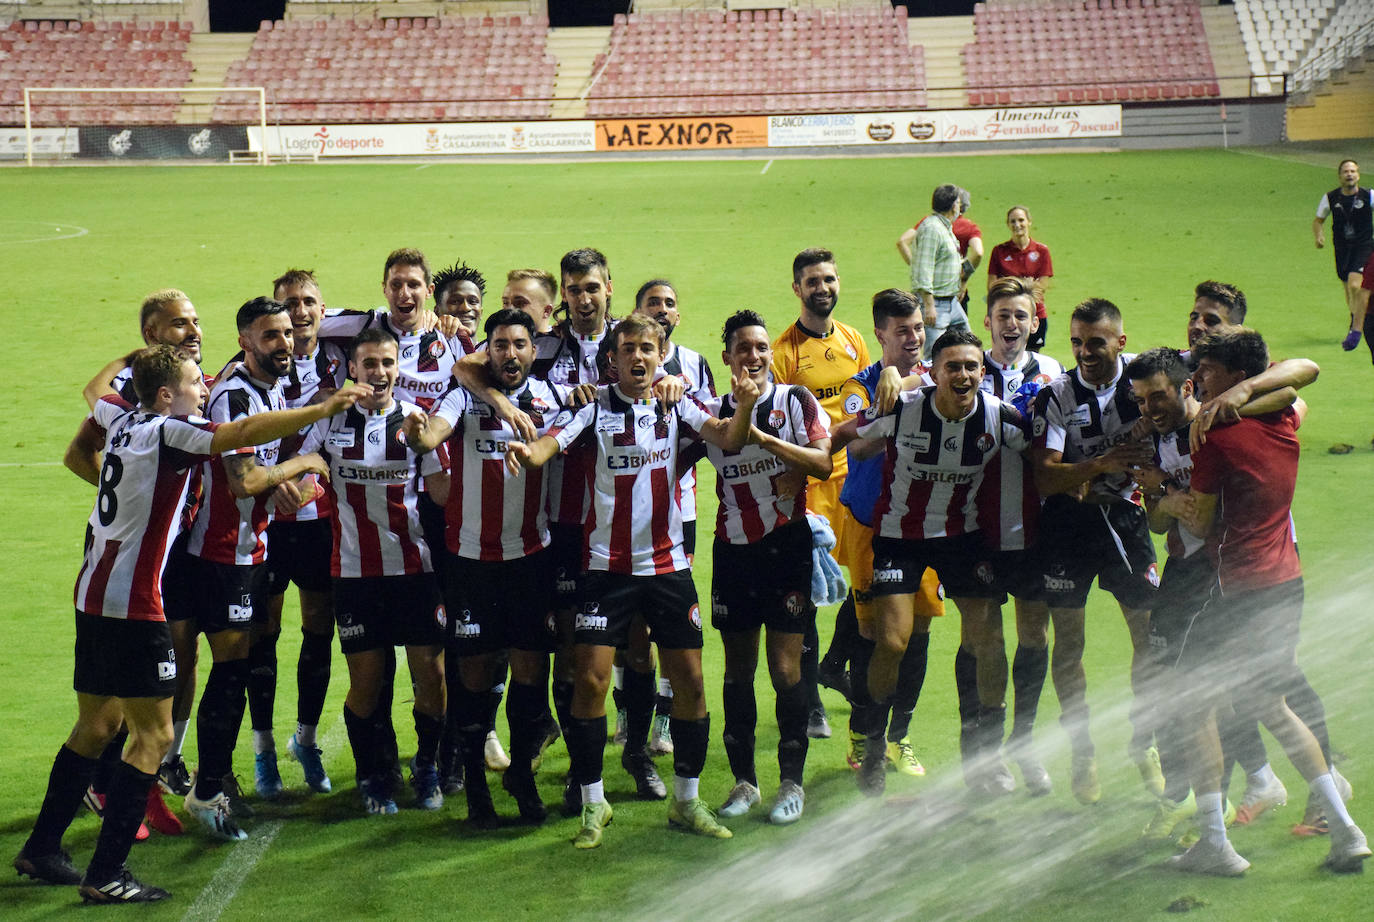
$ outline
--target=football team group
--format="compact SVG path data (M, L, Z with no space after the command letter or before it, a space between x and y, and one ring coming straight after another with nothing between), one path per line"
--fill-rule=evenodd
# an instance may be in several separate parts
M1089 586L1115 595L1132 640L1129 755L1157 802L1143 837L1182 846L1169 862L1183 871L1238 876L1248 867L1226 832L1287 801L1258 729L1267 728L1310 788L1298 835L1330 836L1329 869L1358 871L1371 850L1345 807L1352 791L1333 763L1322 703L1296 661L1304 588L1290 514L1305 404L1296 392L1319 373L1307 359L1272 360L1236 286L1202 281L1187 312L1186 343L1129 353L1121 310L1100 297L1078 303L1066 324L1075 368L1043 355L1050 260L1021 205L1007 213L1011 239L992 251L982 323L969 319L967 283L983 252L963 189L935 188L931 213L898 241L913 284L871 296L876 362L859 330L838 320L840 273L830 250L805 248L792 263L797 322L778 332L750 309L723 318L721 360L730 374L719 395L707 360L671 339L682 310L671 281L645 281L624 317L614 317L608 259L589 247L564 254L558 277L534 268L509 272L498 311L485 309L486 279L463 263L433 274L420 250L396 249L382 267L383 308L329 311L314 273L290 269L237 311L238 355L212 379L202 372L200 321L186 293L166 288L147 297L138 318L146 347L111 362L86 387L91 411L66 451L66 467L98 489L74 596L77 724L57 754L34 828L13 863L21 875L77 887L88 902L153 902L169 894L137 880L124 864L136 838L183 831L164 796L183 796L185 813L215 838L247 838L232 756L248 709L258 799L283 793L272 723L284 593L295 582L301 614L296 727L286 746L312 792L332 791L318 740L336 634L349 676L343 714L363 810L391 815L405 779L392 712L398 648L403 648L414 696L413 804L428 811L462 791L473 827L501 824L486 779L495 769L524 823L547 819L535 776L546 748L562 736L570 759L562 808L581 819L572 844L595 849L614 814L602 784L605 748L614 739L640 799L668 800L668 825L705 837L731 838L728 823L758 808L779 825L802 817L808 740L831 734L818 686L839 690L851 705L847 759L863 794L881 796L889 772L924 775L908 730L925 677L930 627L950 599L961 623L955 671L963 780L976 799L1024 791L1042 797L1054 787L1032 735L1043 685L1051 678L1072 752L1069 789L1082 805L1101 798L1082 658ZM696 468L710 464L717 476L709 615L724 649L721 738L735 783L715 810L698 787L711 738L695 580ZM760 638L776 702L778 784L765 809L755 758ZM101 833L83 875L61 844L83 802L102 815ZM821 655L816 607L839 602L832 641ZM1017 643L1008 662L1001 615L1012 599ZM195 709L197 770L189 771L181 749ZM197 649L203 633L211 660L197 699ZM508 756L495 730L502 698L510 731ZM1246 777L1234 805L1226 793L1236 762ZM672 755L671 785L658 776L654 756ZM1152 533L1166 535L1167 561L1157 569Z

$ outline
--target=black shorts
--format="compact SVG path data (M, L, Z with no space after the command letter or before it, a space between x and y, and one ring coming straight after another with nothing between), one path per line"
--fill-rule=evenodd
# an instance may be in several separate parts
M549 523L551 541L549 549L555 582L555 604L560 609L572 608L578 604L580 582L583 576L582 570L585 541L583 524Z
M684 553L690 558L695 555L697 543L697 519L683 520L683 538L682 545Z
M1019 550L999 550L991 553L992 566L1001 587L1006 593L1023 602L1043 601L1044 592L1034 551L1030 548Z
M813 537L809 524L803 519L785 525L752 544L731 544L716 537L713 547L713 568L711 590L712 626L721 632L752 631L765 625L771 631L803 634L815 619L815 607L811 602L812 556Z
M267 575L269 595L279 595L285 592L289 584L294 582L299 589L312 592L327 592L331 587L330 567L333 547L332 523L326 518L303 522L289 521L273 522L267 529Z
M1354 245L1336 245L1334 249L1336 274L1342 283L1347 282L1349 274L1362 274L1374 251L1374 243L1368 242Z
M1027 350L1035 352L1043 352L1047 341L1049 322L1048 317L1040 318L1038 328L1030 334L1027 344Z
M887 595L915 594L919 587L926 568L935 570L942 584L945 598L978 598L1004 600L1006 593L1002 578L995 571L994 561L996 554L986 549L980 533L973 532L966 535L918 540L893 539L876 535L873 539L874 562L871 595L876 598Z
M194 590L196 565L199 561L187 552L188 531L183 531L177 537L171 547L166 565L163 572L161 585L162 589L164 615L169 622L193 620L196 616L195 594Z
M397 646L441 646L444 641L447 616L437 583L432 572L388 577L338 578L333 579L334 609L342 653L348 654Z
M1079 502L1063 495L1047 498L1040 520L1040 530L1035 551L1043 587L1043 600L1053 608L1084 608L1094 577L1102 590L1112 593L1124 607L1149 610L1153 605L1158 582L1154 548L1145 509L1126 500L1103 505Z
M176 663L169 627L165 621L138 621L98 616L75 610L75 663L73 685L75 692L104 697L135 698L168 698L174 693L176 681Z
M190 594L198 629L207 635L226 630L249 630L254 623L265 624L268 618L266 564L236 565L210 561L188 555Z
M1301 676L1296 659L1304 594L1302 577L1278 585L1227 596L1216 591L1192 621L1181 643L1177 665L1187 671L1190 686L1226 692L1239 717L1256 717L1263 708L1294 688Z
M452 641L457 656L472 656L507 649L551 653L557 646L557 629L552 611L554 575L549 551L545 549L528 556L507 561L478 561L455 555L444 581L445 606L450 616L446 641Z
M648 576L631 576L595 570L585 574L581 582L581 600L574 623L574 643L599 646L626 647L631 620L637 615L641 616L649 629L650 640L663 649L699 649L703 646L702 623L695 586L690 569L671 573Z
M1176 660L1184 638L1197 613L1206 605L1216 581L1216 572L1208 555L1201 550L1188 557L1169 557L1165 564L1159 587L1154 600L1149 623L1149 641L1152 657L1162 664L1173 665Z

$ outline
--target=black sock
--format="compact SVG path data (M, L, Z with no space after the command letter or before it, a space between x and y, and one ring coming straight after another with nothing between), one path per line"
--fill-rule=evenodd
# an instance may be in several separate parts
M417 747L416 761L420 764L435 764L437 760L438 750L444 727L444 718L440 716L430 716L413 709L412 713L418 742Z
M1331 747L1323 703L1305 676L1299 671L1293 686L1286 691L1286 702L1295 715L1306 725L1316 738L1327 766L1332 767Z
M459 657L455 645L449 642L445 647L444 656L444 664L447 709L444 719L444 730L439 752L439 764L442 777L448 777L457 774L462 766L461 743L459 735L457 705L462 687L458 664Z
M837 612L835 625L830 644L823 658L828 669L835 671L841 670L850 658L853 641L859 637L854 596L851 591L846 597Z
M808 711L825 710L820 696L818 676L819 662L819 641L814 610L803 633L803 646L800 660L802 683L807 695Z
M874 641L858 636L850 647L850 671L851 701L855 708L864 707L871 707L874 703L869 690L869 668L875 647Z
M156 779L155 775L142 772L132 765L122 761L113 773L102 824L95 850L87 871L92 880L99 881L111 876L123 866L146 811L149 790Z
M1012 667L1012 682L1014 690L1012 740L1027 742L1031 739L1039 702L1047 674L1049 662L1048 647L1030 647L1018 644L1014 655Z
M542 718L547 696L542 685L530 685L511 680L508 687L506 712L510 733L510 749L511 767L506 771L521 774L528 773L542 741Z
M332 636L314 633L302 629L302 641L299 655L297 673L298 697L297 721L305 725L318 725L322 715L331 676Z
M211 799L223 790L223 777L231 772L233 750L239 734L245 705L245 693L249 676L249 662L245 659L214 663L202 694L197 715L199 766L195 790L196 797L201 800Z
M731 769L736 780L742 780L757 785L755 761L755 734L757 723L757 705L752 682L732 682L727 679L723 686L723 699L724 721L723 743ZM807 718L804 689L802 693L803 711L803 737ZM669 721L673 729L675 753L680 744L676 737L676 721Z
M572 681L554 680L551 684L551 695L554 711L560 726L565 733L573 721L572 710L572 702L574 694L575 685Z
M643 752L647 743L649 732L653 717L656 691L656 680L653 672L641 673L627 667L624 672L624 690L623 700L627 715L627 734L624 752L631 755Z
M658 694L655 697L655 716L664 719L670 718L673 704L673 696Z
M976 755L978 720L981 709L977 686L976 667L976 658L961 645L956 652L954 670L960 720L960 747L961 757L966 765Z
M456 706L460 745L465 773L465 784L470 796L478 796L487 789L485 774L486 767L484 750L487 733L486 710L487 703L485 694L465 689Z
M704 767L708 747L710 719L709 715L696 720L671 718L670 727L674 742L674 772L676 776L684 778L699 777Z
M397 663L395 648L387 645L382 684L379 692L377 706L372 715L374 723L375 743L378 749L379 772L393 772L399 765L399 748L393 720L393 709Z
M279 632L259 637L252 642L249 651L248 703L251 728L256 731L269 732L273 729L277 666L276 646L280 636Z
M978 721L978 731L979 739L978 744L980 755L991 757L997 756L1003 739L1005 729L1006 707L981 707Z
M499 655L495 664L493 683L485 698L486 710L488 721L487 726L488 732L495 731L501 703L506 692L506 681L508 676L509 658L508 652L502 651Z
M929 633L916 632L909 639L908 646L899 665L896 687L892 696L891 716L887 731L887 739L892 742L898 742L907 736L912 716L917 705L926 675L929 641Z
M122 760L124 747L129 735L127 727L121 726L102 751L96 762L90 785L95 792L101 794L108 792L115 771Z
M777 692L775 710L779 733L778 757L780 780L790 780L801 786L809 744L807 732L808 717L804 690L799 682L788 688Z
M579 785L590 784L602 778L603 771L604 751L606 744L606 716L592 718L572 718L565 727L564 734L570 756L570 772L573 783Z
M374 736L374 722L371 715L359 717L345 704L344 709L344 720L355 762L356 777L361 780L367 780L378 774L376 742Z
M87 788L91 783L97 760L84 757L64 745L58 751L52 766L45 795L32 831L24 847L24 852L31 857L50 855L59 851L62 837L80 808Z
M1164 797L1175 802L1180 802L1186 798L1191 788L1188 768L1187 751L1180 730L1179 721L1171 717L1161 721L1156 736L1162 771L1165 781Z

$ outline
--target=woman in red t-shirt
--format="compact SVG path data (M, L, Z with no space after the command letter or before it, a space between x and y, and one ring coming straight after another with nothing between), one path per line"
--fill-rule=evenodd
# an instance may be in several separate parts
M1020 277L1034 290L1039 327L1031 336L1027 347L1034 352L1044 348L1048 325L1044 297L1053 273L1050 251L1044 244L1032 240L1030 236L1031 217L1027 207L1018 205L1011 208L1007 214L1007 225L1011 232L1011 239L994 247L988 263L987 280L989 290L998 279L1005 277Z

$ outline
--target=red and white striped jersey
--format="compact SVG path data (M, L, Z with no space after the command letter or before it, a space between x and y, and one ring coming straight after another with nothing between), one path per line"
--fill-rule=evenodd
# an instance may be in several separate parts
M536 357L530 375L558 386L573 387L585 383L598 384L597 354L602 342L615 325L608 317L599 336L583 336L574 332L566 321L556 326L553 331L535 336ZM587 484L591 461L586 452L575 450L553 458L545 468L546 489L549 520L554 523L583 524L587 514Z
M202 502L202 469L198 466L193 469L189 483L186 500L182 508L180 530L188 530ZM137 406L139 401L132 382L132 366L126 366L111 379L110 387L131 406ZM202 379L208 391L214 384L214 378L202 372ZM204 413L204 406L199 409Z
M377 325L398 339L398 376L394 389L397 399L413 402L427 412L450 387L453 363L474 351L474 346L466 330L460 328L455 337L445 337L436 330L401 332L391 324L389 310L385 307L368 311L328 311L320 323L319 338L333 340L346 351L353 338L363 330Z
M457 385L438 402L433 414L452 425L449 447L451 484L446 511L448 549L461 557L487 561L513 560L533 553L550 544L546 503L544 469L527 470L513 477L506 468L504 458L509 442L518 438L508 423L498 417L491 406ZM518 392L506 395L517 407L529 415L540 436L545 435L566 402L567 390L530 377Z
M715 533L717 538L732 544L750 544L805 514L805 489L786 500L779 498L776 480L789 469L781 459L761 446L750 444L735 453L708 444L705 453L716 469L718 506ZM803 446L829 437L830 420L809 390L799 385L768 385L754 407L753 426L784 441ZM709 408L720 418L727 419L735 415L733 395L726 395Z
M422 534L417 504L417 481L443 469L435 452L418 455L406 443L402 429L404 419L419 408L410 402L394 401L388 409L373 412L354 406L345 412L315 424L307 434L302 451L319 451L329 465L330 478L327 484L335 512L331 522L334 536L331 569L332 576L349 578L409 575L432 571L431 556Z
M694 399L686 397L675 406L664 410L656 399L630 400L615 386L599 388L597 399L587 404L565 421L562 413L549 432L565 450L581 435L596 449L589 476L592 500L585 531L584 569L634 575L656 575L689 569L684 546L677 464L680 441L699 441L701 428L712 416Z
M282 379L283 394L288 408L304 407L312 403L321 390L333 391L343 386L347 375L347 356L343 348L331 341L318 341L315 351L307 356L295 355L290 373ZM333 513L327 495L322 488L316 500L306 504L294 513L275 512L274 522L304 522L327 518ZM303 493L314 488L319 481L311 474L302 482L301 489Z
M1000 550L1024 550L1033 543L1043 501L1035 487L1033 469L1028 460L1018 452L1003 452L1000 457L998 476L985 476L978 499L979 526L989 547ZM1025 382L1032 381L1042 388L1064 373L1063 366L1054 358L1026 351L1021 362L1009 366L997 362L985 351L983 377L979 387L1008 403Z
M209 457L215 424L197 417L166 417L135 409L118 397L106 397L96 404L87 422L104 431L105 443L95 506L88 522L83 563L74 590L75 607L88 614L139 621L164 621L161 578L172 542L180 530L180 515L191 470Z
M712 372L704 357L692 350L669 341L668 354L660 367L661 373L680 376L686 384L686 393L708 407L716 397ZM695 465L691 465L683 472L680 483L682 490L682 508L684 522L694 522L697 517L696 491L697 482Z
M902 393L890 414L878 415L876 406L862 413L858 431L861 438L885 437L889 439L884 458L883 486L873 513L878 536L914 540L963 535L979 529L976 499L985 476L1000 477L998 463L1003 447L1019 452L1028 446L1020 415L1009 405L979 390L975 407L964 419L946 420L934 407L936 387L928 386Z
M1193 466L1189 438L1191 422L1174 431L1163 435L1156 433L1153 437L1156 449L1156 463L1169 477L1177 489L1186 491L1190 488ZM1169 556L1184 558L1191 556L1205 547L1205 539L1197 537L1174 520L1166 536L1166 545Z
M272 520L271 490L253 497L236 498L230 490L223 464L224 457L252 455L259 466L270 467L279 462L281 441L277 440L259 446L239 449L211 459L202 465L203 503L191 526L187 547L189 553L207 560L230 565L247 565L263 563L266 551L265 530ZM259 413L285 409L280 380L270 384L251 378L246 365L241 364L215 384L207 403L207 417L215 423L224 423Z
M1033 443L1036 448L1061 452L1063 462L1073 463L1098 457L1132 437L1131 431L1140 414L1129 387L1120 387L1125 367L1135 356L1123 353L1119 356L1116 374L1109 384L1097 386L1084 382L1078 368L1060 376L1037 393L1033 425ZM1103 474L1089 483L1089 495L1100 500L1132 499L1137 485L1128 473Z

